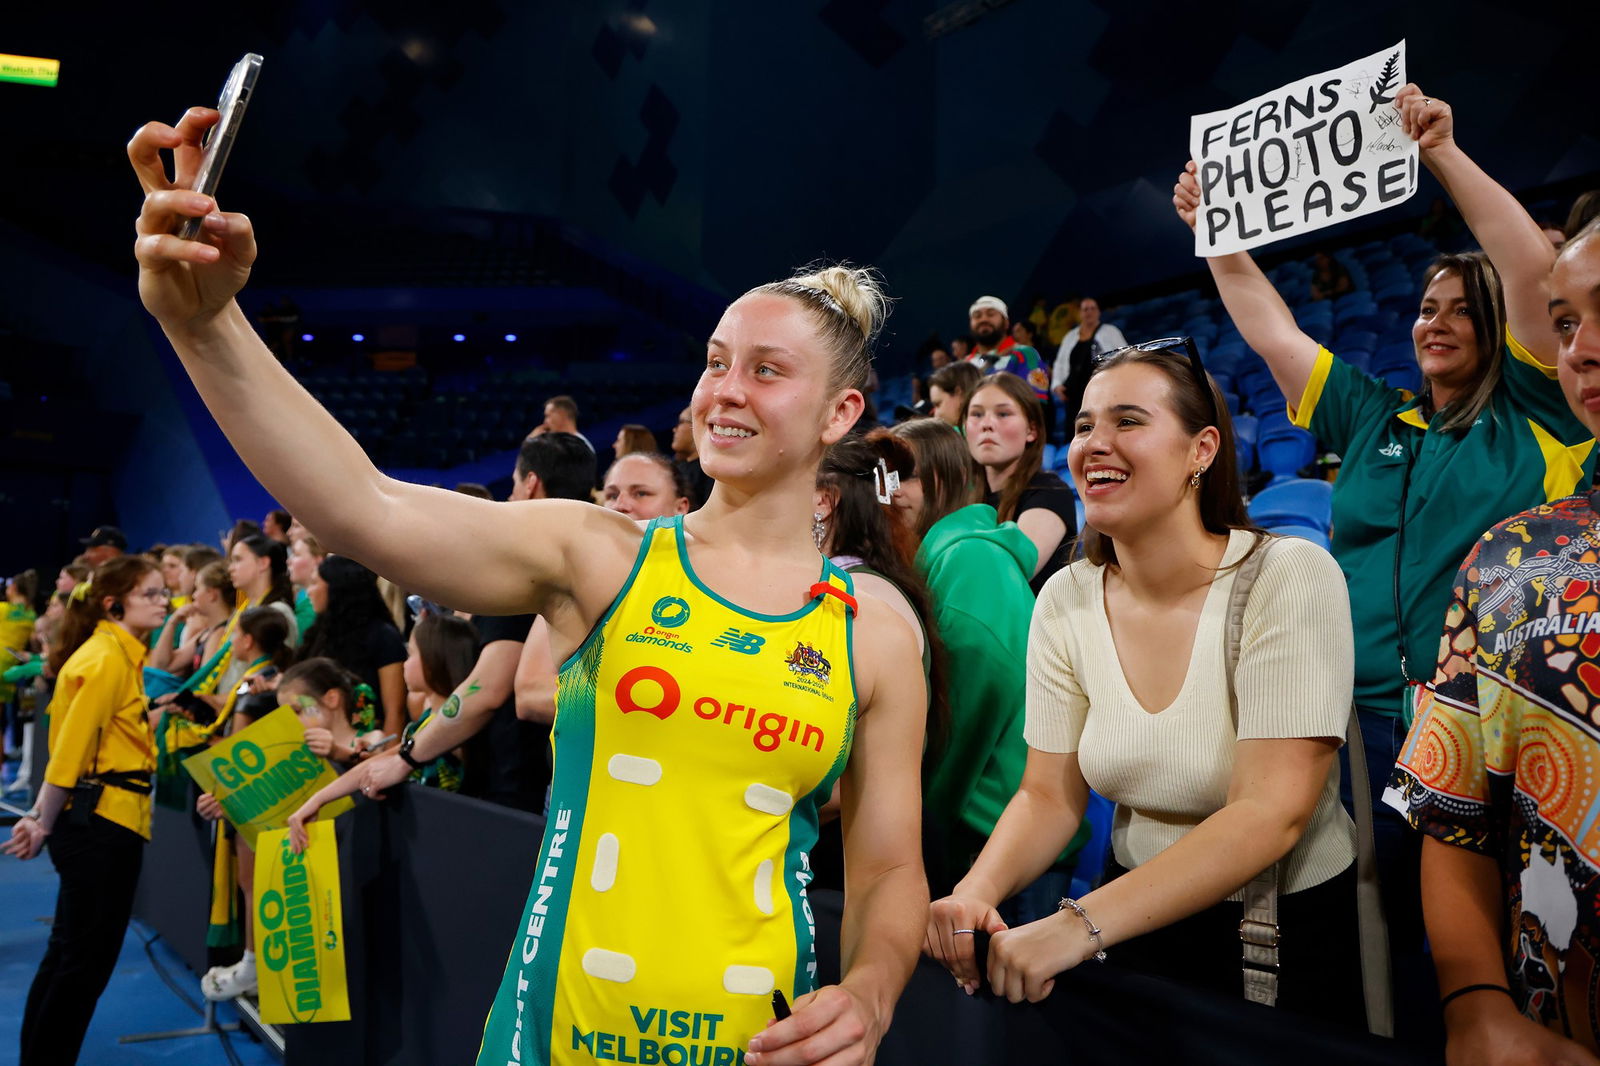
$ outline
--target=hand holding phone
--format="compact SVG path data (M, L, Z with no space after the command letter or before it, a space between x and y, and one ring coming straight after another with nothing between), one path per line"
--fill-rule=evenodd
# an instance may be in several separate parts
M400 739L400 734L391 734L378 740L365 749L366 754L374 754L380 751L394 743Z
M203 155L191 190L214 197L223 170L241 124L246 107L253 92L263 60L261 56L249 52L235 64L224 86L216 107L221 119L206 134L203 144ZM180 224L176 234L183 240L195 240L200 234L203 218L189 217Z

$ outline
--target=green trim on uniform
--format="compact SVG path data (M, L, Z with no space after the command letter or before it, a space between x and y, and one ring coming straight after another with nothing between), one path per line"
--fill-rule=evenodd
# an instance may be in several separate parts
M743 616L762 622L790 622L802 618L818 607L820 599L812 599L796 611L782 615L767 615L750 610L726 599L705 585L689 561L682 516L674 516L670 518L652 520L673 524L680 564L684 573L695 588L719 604ZM819 581L826 581L830 571L845 575L824 558ZM846 574L847 588L850 583Z
M1430 680L1456 570L1480 534L1506 517L1571 492L1593 475L1593 438L1571 413L1549 370L1508 336L1501 381L1481 416L1466 430L1448 433L1429 427L1415 396L1386 386L1322 350L1296 415L1298 422L1344 458L1333 495L1332 551L1348 580L1355 640L1355 700L1364 710L1393 716L1403 712L1402 645L1411 678ZM1394 574L1400 495L1408 464L1411 469L1406 509L1400 591L1402 632L1395 619Z

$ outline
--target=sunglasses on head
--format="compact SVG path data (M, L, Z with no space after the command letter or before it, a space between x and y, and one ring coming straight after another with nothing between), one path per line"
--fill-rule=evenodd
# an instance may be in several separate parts
M1188 336L1173 336L1122 347L1102 354L1097 363L1102 363L1126 351L1153 352L1158 351L1173 355L1186 354L1188 364L1195 381L1205 397L1210 414L1210 422L1214 425L1220 418L1210 381L1193 338Z
M406 605L413 619L420 618L425 612L437 616L447 616L453 613L450 610L419 595L413 594L406 597Z

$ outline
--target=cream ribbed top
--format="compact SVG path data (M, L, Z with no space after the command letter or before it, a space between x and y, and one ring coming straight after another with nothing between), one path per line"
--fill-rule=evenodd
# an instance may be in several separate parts
M1091 787L1117 804L1111 840L1117 862L1130 869L1151 859L1225 804L1238 740L1345 736L1350 712L1353 680L1353 643L1346 581L1330 553L1300 538L1279 538L1272 543L1245 610L1235 683L1238 703L1237 723L1228 704L1226 668L1226 617L1235 571L1222 569L1207 593L1181 691L1168 707L1152 715L1138 703L1123 674L1105 608L1103 569L1080 560L1050 579L1038 596L1030 634L1025 739L1035 750L1079 754L1080 768ZM1307 830L1288 858L1283 891L1301 891L1342 872L1355 857L1354 824L1339 802L1337 765L1332 767ZM1234 530L1222 560L1225 568L1243 557L1254 535Z

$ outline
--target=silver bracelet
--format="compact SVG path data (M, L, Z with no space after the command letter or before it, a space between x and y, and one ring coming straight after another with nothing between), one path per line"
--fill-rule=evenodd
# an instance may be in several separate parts
M1078 901L1068 898L1062 898L1058 906L1058 913L1063 910L1070 910L1082 921L1096 949L1092 957L1098 962L1103 963L1106 959L1106 953L1104 948L1100 929L1095 924Z

